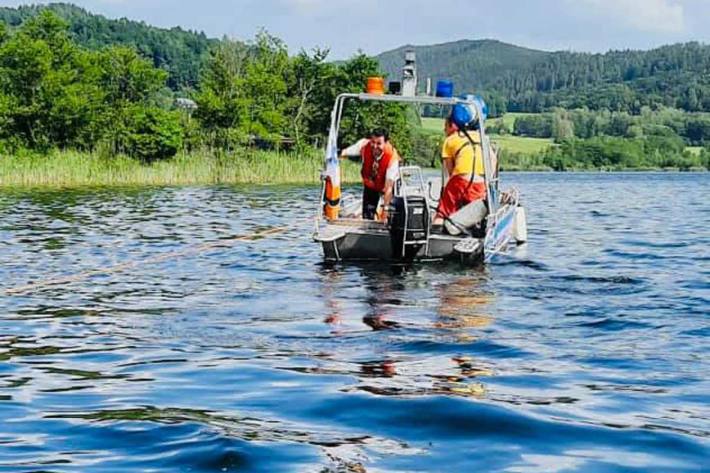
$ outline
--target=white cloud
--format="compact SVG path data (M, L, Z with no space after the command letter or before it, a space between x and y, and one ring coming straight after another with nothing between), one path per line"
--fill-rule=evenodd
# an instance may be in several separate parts
M593 8L592 13L599 17L629 26L639 31L665 33L683 33L686 29L684 6L678 0L570 0L577 5L586 5Z

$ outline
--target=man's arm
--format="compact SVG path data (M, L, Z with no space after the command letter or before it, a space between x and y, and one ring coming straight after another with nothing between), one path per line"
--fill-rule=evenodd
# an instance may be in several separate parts
M447 179L449 176L450 178L455 166L455 159L451 158L443 158L443 164L445 171L446 169Z
M498 165L498 158L497 153L494 147L491 145L489 149L490 151L490 158L492 170L491 169L491 174L493 177L497 177Z
M386 175L385 185L383 195L383 220L387 220L387 209L391 203L393 197L394 185L396 181L399 177L399 163L397 159L393 159L390 164L387 170Z
M340 154L341 158L348 157L360 157L362 148L367 144L368 140L367 137L359 140L354 144L342 150Z
M451 140L447 137L444 142L442 148L441 156L442 160L442 167L445 172L444 178L442 182L442 190L452 173L455 166L455 150L451 150Z

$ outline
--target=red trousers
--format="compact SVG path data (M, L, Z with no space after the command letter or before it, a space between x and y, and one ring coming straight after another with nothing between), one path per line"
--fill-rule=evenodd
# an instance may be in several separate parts
M437 216L444 218L448 217L467 204L475 200L482 199L487 195L484 182L475 182L471 183L469 178L459 175L457 175L450 178L445 187L441 197L437 211Z

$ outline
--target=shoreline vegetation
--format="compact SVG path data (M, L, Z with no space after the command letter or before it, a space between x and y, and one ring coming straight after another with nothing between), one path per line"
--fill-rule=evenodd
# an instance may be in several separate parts
M264 185L317 184L322 166L322 154L312 152L300 156L292 152L258 151L246 149L228 153L212 153L207 151L191 153L181 153L170 159L147 163L125 156L105 158L94 153L67 151L57 151L44 155L20 156L0 156L0 189L44 187L50 188L107 187L134 186L162 186L236 184ZM580 168L567 168L564 172L706 172L707 168L649 167L627 168ZM356 184L360 182L359 163L342 160L343 182L347 184ZM503 168L503 172L556 172L552 167L525 163L521 165L512 164Z
M228 153L203 151L190 153L179 153L173 158L147 163L124 155L106 158L94 153L67 151L56 151L47 155L11 156L0 156L0 188L39 187L68 188L72 187L145 185L150 186L229 184L311 184L319 182L319 177L322 166L321 154L309 153L297 156L293 153L245 149ZM359 182L359 168L356 163L344 162L342 168L344 182Z

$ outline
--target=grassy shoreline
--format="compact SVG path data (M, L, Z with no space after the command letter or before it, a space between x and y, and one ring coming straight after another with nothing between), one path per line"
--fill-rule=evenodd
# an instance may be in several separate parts
M0 187L72 187L95 186L238 184L266 185L271 184L314 184L320 182L320 174L323 164L321 153L307 153L303 155L270 151L243 150L230 153L219 153L199 152L188 154L180 154L171 159L148 164L125 156L106 158L95 154L70 151L57 151L44 155L14 156L0 156ZM344 181L349 182L359 182L359 169L356 163L344 162L342 167Z
M315 152L299 155L269 151L246 150L229 154L223 153L216 154L205 152L179 155L172 159L149 164L123 156L104 158L95 154L67 151L58 151L43 155L17 156L0 156L0 188L36 187L55 188L102 186L106 187L137 186L234 184L269 185L294 184L318 184L322 164L322 155ZM677 168L645 168L602 169L574 168L565 172L626 172L681 171ZM507 166L503 165L503 172L556 172L551 168L537 164L511 163ZM345 183L360 183L359 163L342 161L343 177ZM689 171L706 171L703 167Z

